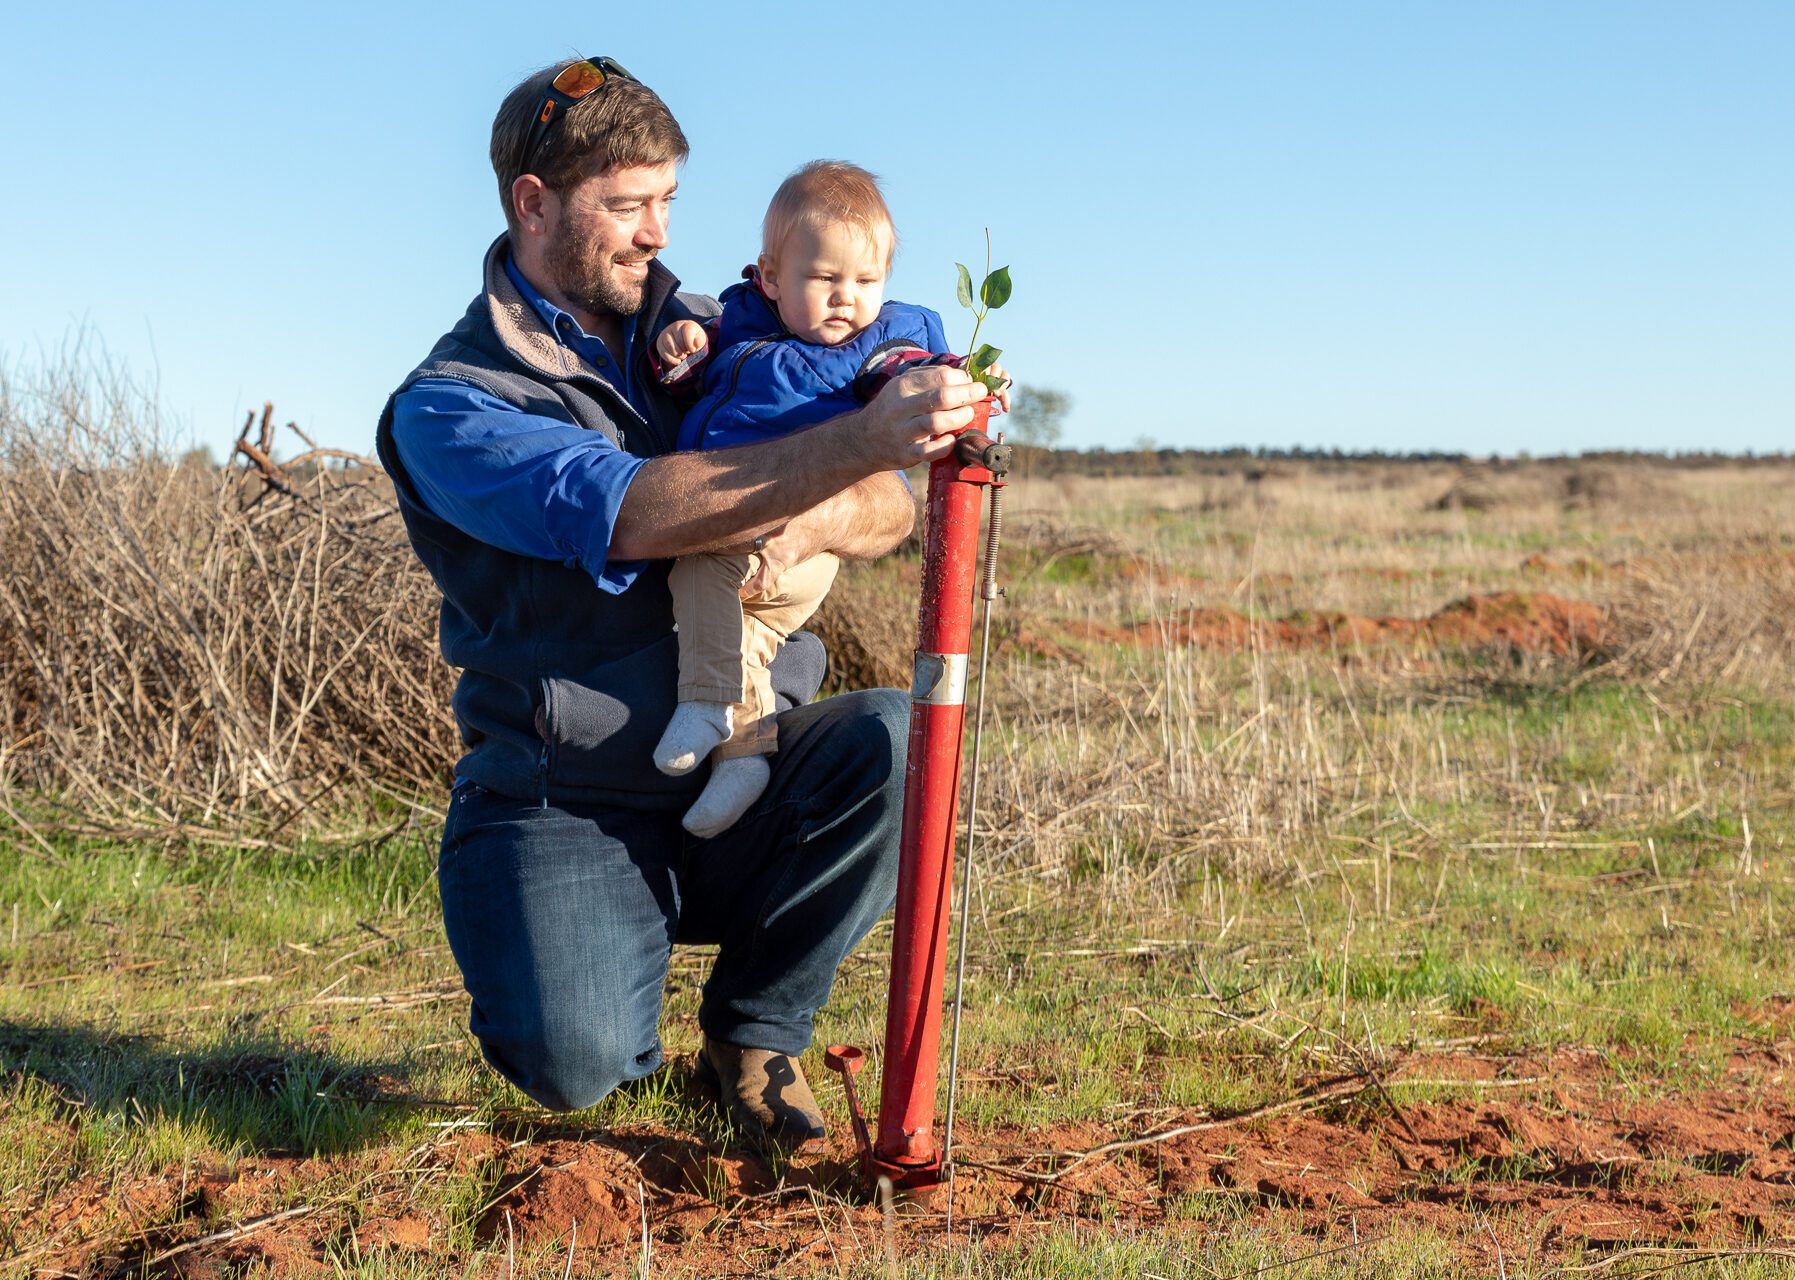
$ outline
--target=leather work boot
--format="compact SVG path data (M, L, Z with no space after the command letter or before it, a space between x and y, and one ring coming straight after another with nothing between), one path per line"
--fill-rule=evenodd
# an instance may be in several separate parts
M796 1147L827 1134L824 1122L797 1058L770 1050L738 1046L706 1038L694 1064L698 1079L715 1091L733 1121L751 1137L768 1139L787 1147Z

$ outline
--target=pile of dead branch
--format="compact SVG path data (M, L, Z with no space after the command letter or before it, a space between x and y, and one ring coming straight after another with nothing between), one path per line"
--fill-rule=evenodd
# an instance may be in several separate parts
M316 447L295 428L299 454L278 462L272 407L250 416L226 466L172 457L153 402L121 376L82 366L50 370L25 381L0 373L0 783L58 799L73 826L97 830L302 829L320 799L340 790L364 797L378 787L435 790L457 753L447 705L453 677L435 649L436 593L406 544L389 483L372 460Z

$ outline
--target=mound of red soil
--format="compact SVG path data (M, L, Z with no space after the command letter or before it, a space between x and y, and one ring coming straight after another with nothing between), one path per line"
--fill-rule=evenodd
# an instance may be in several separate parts
M639 1210L627 1162L612 1158L618 1153L601 1148L594 1151L554 1149L573 1144L551 1144L537 1163L501 1183L501 1198L476 1227L476 1236L485 1242L503 1241L512 1235L528 1244L550 1240L571 1240L588 1248L627 1242L636 1234Z
M1088 641L1137 645L1175 644L1224 649L1357 649L1401 643L1419 649L1448 647L1475 650L1496 649L1555 655L1599 656L1608 650L1610 629L1607 613L1597 606L1547 593L1506 592L1467 596L1424 618L1370 617L1337 612L1292 614L1277 620L1253 619L1227 607L1195 607L1164 619L1154 619L1121 626L1086 623L1069 624L1066 631Z
M1500 593L1491 595L1473 595L1453 603L1421 622L1420 628L1434 643L1473 648L1506 646L1525 651L1563 655L1571 653L1600 653L1607 644L1607 619L1604 611L1587 603L1544 593Z

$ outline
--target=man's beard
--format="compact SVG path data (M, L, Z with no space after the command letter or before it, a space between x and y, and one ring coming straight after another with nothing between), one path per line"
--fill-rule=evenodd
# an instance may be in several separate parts
M590 240L581 237L564 224L546 249L546 263L550 276L565 295L593 314L613 314L623 317L633 316L641 310L646 296L646 279L639 283L619 281L612 273L617 263L614 255L600 253ZM654 255L650 254L628 259L637 263Z

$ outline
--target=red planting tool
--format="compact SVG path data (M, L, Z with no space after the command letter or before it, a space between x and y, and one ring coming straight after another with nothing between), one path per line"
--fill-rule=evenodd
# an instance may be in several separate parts
M947 1124L942 1148L935 1147L933 1127L951 890L951 859L961 775L965 698L981 508L987 492L992 500L980 594L985 602L979 692L981 711L992 599L996 596L994 559L1001 531L1001 500L1012 449L986 435L990 401L984 401L953 452L932 463L928 487L926 531L882 1080L876 1138L869 1135L852 1079L863 1063L859 1049L831 1045L825 1063L844 1076L863 1169L869 1183L884 1179L912 1199L925 1199L940 1182L951 1145L956 1094L960 992L956 986ZM979 738L975 728L971 810L976 811ZM965 914L962 910L959 963L962 976L965 956ZM969 816L965 858L970 870L973 828Z

